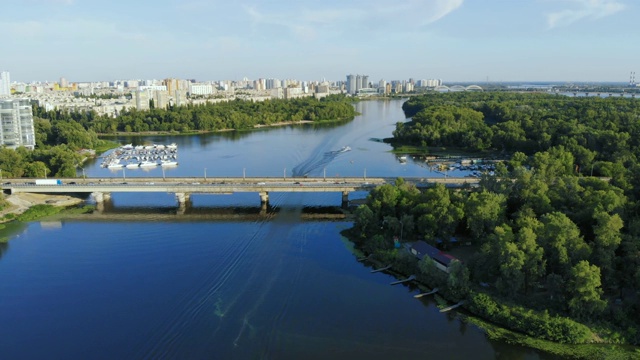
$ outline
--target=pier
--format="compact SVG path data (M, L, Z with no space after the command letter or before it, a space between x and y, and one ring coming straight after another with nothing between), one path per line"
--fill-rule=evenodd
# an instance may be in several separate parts
M414 295L414 298L419 298L430 295L437 293L439 290L439 288L434 288L434 289L428 292Z
M415 280L415 275L412 275L407 278L402 280L401 280L390 283L390 285L395 285L411 281Z
M387 270L391 268L391 265L389 265L387 266L379 269L373 270L372 269L371 273L375 273L380 272Z
M464 303L464 301L460 301L460 302L454 305L441 309L440 310L441 313L447 312L457 308L463 305Z

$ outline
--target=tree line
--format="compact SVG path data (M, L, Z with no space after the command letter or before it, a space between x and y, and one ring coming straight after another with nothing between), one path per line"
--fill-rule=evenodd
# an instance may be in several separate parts
M283 122L310 121L316 122L338 120L352 120L356 114L353 105L342 95L331 95L319 100L313 97L309 97L286 100L280 99L272 99L263 101L235 100L224 102L197 104L190 104L182 106L171 106L167 109L154 108L147 110L138 110L134 108L121 111L118 117L99 116L92 112L68 112L60 110L46 111L40 108L36 110L37 116L45 119L54 120L66 119L78 122L87 130L92 130L100 134L111 134L119 132L132 132L136 133L152 131L167 132L207 132L225 130L242 130L251 129L258 125L270 125Z

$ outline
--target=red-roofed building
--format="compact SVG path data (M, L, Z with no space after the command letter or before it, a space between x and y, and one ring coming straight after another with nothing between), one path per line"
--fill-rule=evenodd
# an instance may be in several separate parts
M418 241L413 243L410 249L411 253L415 255L418 259L422 260L425 255L430 257L435 263L437 268L445 272L449 273L450 265L455 261L460 261L451 255L444 252L430 245L423 241Z

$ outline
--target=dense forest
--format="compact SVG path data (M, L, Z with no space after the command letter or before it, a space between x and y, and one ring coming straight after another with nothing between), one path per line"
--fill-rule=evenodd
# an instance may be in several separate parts
M560 95L532 93L494 92L461 92L426 95L412 98L403 105L406 116L412 118L410 122L397 124L394 136L395 141L416 145L440 147L461 147L471 150L483 150L492 149L508 153L520 152L529 155L555 147L562 147L573 154L576 170L581 173L590 172L603 176L612 176L634 160L640 150L640 102L632 98L569 97Z
M401 272L418 275L418 279L430 286L439 286L450 300L466 300L465 308L493 323L531 336L563 343L589 343L596 342L638 344L640 340L640 211L639 203L640 100L617 98L572 98L556 95L504 93L448 93L426 95L410 99L403 107L411 121L397 124L394 141L419 145L457 147L473 151L490 149L509 159L496 165L495 176L483 175L479 187L453 190L439 185L422 191L400 179L393 185L383 185L370 194L366 204L358 207L352 235L361 248L383 263L392 263ZM454 263L449 274L436 269L428 256L419 262L406 251L393 248L392 236L404 232L403 241L422 240L450 251L462 261ZM610 181L589 175L610 176Z
M37 109L35 115L41 118L52 120L71 119L79 123L88 130L92 130L100 134L109 134L119 132L146 132L150 131L171 132L206 132L224 130L240 130L251 129L258 125L269 125L282 122L351 120L355 115L354 106L342 95L331 95L319 100L312 97L287 100L275 99L255 102L247 100L235 100L226 102L208 103L198 105L172 106L167 109L154 109L140 111L135 109L124 110L115 118L104 116L97 116L94 112L82 113L78 112L72 113L58 110L48 111Z

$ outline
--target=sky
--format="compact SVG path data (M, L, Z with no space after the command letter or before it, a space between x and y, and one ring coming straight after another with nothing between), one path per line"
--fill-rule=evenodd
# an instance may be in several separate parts
M195 79L199 81L269 78L309 80L344 80L347 74L367 74L371 80L441 79L445 82L558 81L629 82L630 71L637 71L640 83L640 1L634 0L231 0L0 0L2 15L0 19L0 70L10 71L12 81L58 81L62 76L71 82L175 78Z

